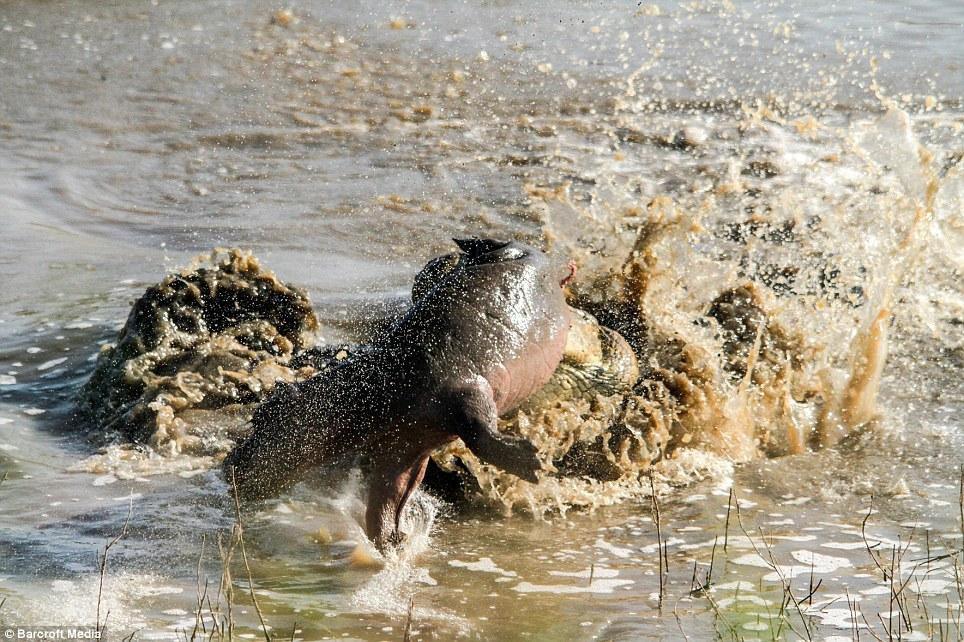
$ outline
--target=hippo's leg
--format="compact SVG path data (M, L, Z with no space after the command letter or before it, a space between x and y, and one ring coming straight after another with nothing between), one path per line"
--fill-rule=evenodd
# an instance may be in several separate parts
M377 463L371 477L366 512L366 532L378 549L383 551L389 547L399 545L404 537L400 529L401 515L408 500L421 482L429 460L430 450L409 458L403 458L390 461L383 459Z
M537 472L543 468L536 454L537 448L527 439L501 435L498 430L498 414L491 387L486 380L480 377L476 380L463 384L451 392L450 407L452 428L470 450L484 462L491 464L532 483L538 483Z

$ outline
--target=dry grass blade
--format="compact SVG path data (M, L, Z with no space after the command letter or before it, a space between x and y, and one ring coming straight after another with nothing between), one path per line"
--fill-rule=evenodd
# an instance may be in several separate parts
M236 510L236 526L237 538L241 551L248 579L248 585L251 598L260 622L263 634L266 642L271 642L271 638L259 604L257 600L254 588L253 578L246 551L243 535L243 526L240 502L237 490L234 468L232 466L231 471L232 492Z
M103 593L104 581L106 576L109 550L120 541L127 533L132 515L133 507L133 496L130 497L129 504L129 510L124 524L120 533L107 543L100 557L99 572L99 580L97 600L95 629L102 635L107 623L109 616L109 610L105 615L103 625L100 618Z
M196 578L197 600L195 610L195 623L189 639L192 642L196 639L200 629L201 632L206 633L207 631L203 616L203 609L204 601L207 596L209 583L206 577L202 589L201 580L201 570L205 547L206 539L202 534L200 551L196 568Z
M414 603L414 595L410 598L407 611L407 615L403 638L404 642L410 642L411 638L411 631L413 619Z
M866 627L868 632L879 642L883 642L882 638L877 635L872 626L864 614L858 603L855 600L854 605L855 609L859 614Z
M673 613L679 630L684 640L688 642L690 637L685 633L680 615L679 615L678 611L679 599L674 606Z
M719 539L716 535L711 551L711 557L709 562L709 566L702 581L698 576L698 567L697 562L695 559L693 569L689 594L692 596L697 596L704 593L709 590L712 585L712 578L715 565L716 553Z
M964 536L964 464L959 465L959 524L962 536Z
M871 545L867 536L867 524L873 512L873 505L874 497L871 495L867 514L864 517L861 524L861 534L865 548L876 566L882 573L884 581L888 581L888 571L881 563L873 549L879 546L879 542Z
M845 596L847 601L847 605L851 620L851 628L852 640L855 642L859 642L859 628L857 618L856 603L850 596L849 588L845 588Z
M667 547L663 540L662 531L661 515L657 493L655 487L654 477L650 474L651 496L653 517L656 527L659 562L659 608L662 609L663 600L665 595L666 583L668 572L668 556Z
M743 640L742 636L732 623L727 619L710 593L706 593L705 596L709 603L718 621L722 623L729 634L736 640Z
M216 602L220 605L221 594L224 594L227 613L222 622L219 637L224 638L226 630L228 640L233 640L234 621L233 616L233 579L231 571L231 564L237 543L236 538L232 536L226 547L220 533L218 539L219 556L221 560L222 570L222 576L218 591ZM215 612L208 601L209 610L213 613Z
M783 587L784 599L781 611L781 616L788 605L792 603L804 628L806 640L812 640L813 636L806 616L799 600L793 595L791 584L776 561L771 548L761 527L760 536L767 554L765 557L746 529L743 523L738 499L735 499L735 505L737 522L743 535L748 541L753 550L776 574ZM787 617L787 625L793 633L799 634Z
M730 522L730 517L733 503L734 491L732 485L729 490L727 505L727 509L725 521L723 551L727 553L729 528Z

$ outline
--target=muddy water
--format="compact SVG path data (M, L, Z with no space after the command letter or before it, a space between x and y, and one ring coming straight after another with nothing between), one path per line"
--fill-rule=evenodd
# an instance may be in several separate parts
M378 4L362 8L248 3L135 4L7 3L0 9L0 265L0 469L0 621L11 624L93 624L97 618L99 550L130 521L125 537L111 550L101 603L114 638L171 639L226 609L217 544L236 520L223 483L203 462L112 449L98 457L71 417L72 402L99 349L122 324L129 302L165 272L218 245L249 247L284 279L309 289L328 340L342 339L365 308L404 294L416 269L458 234L510 235L547 243L579 260L582 293L606 299L605 279L643 255L648 286L638 294L650 323L712 360L725 349L704 314L722 289L754 281L772 317L807 343L801 371L836 399L834 428L874 416L869 428L828 448L772 459L728 451L726 445L771 417L762 385L714 374L709 419L720 437L679 453L659 466L660 528L668 571L661 600L657 526L644 488L568 485L536 498L555 507L533 520L521 496L510 517L489 505L459 513L425 496L410 519L417 536L403 559L374 561L357 524L363 495L357 480L312 480L245 519L250 578L235 552L232 615L238 636L260 637L249 581L271 629L302 639L403 639L410 607L413 639L842 639L882 637L907 613L903 639L955 639L961 599L949 553L962 545L958 507L962 396L962 94L962 12L958 3L934 0L908 9L896 3L852 3L820 11L795 3L574 4L538 10L519 3ZM798 393L796 415L773 415L774 433L819 430L821 420ZM897 600L881 565L911 578ZM691 591L701 581L712 567L709 591ZM782 609L786 581L795 599Z

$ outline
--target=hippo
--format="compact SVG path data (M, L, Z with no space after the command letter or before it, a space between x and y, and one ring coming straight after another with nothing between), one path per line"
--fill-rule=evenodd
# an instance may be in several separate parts
M315 377L292 384L282 384L254 411L251 434L230 453L222 466L240 498L258 498L279 494L313 468L365 453L372 462L364 529L377 548L383 551L404 541L399 522L408 499L421 483L432 451L459 438L477 458L534 484L542 467L535 446L526 439L499 434L497 421L547 384L563 358L571 319L562 288L573 275L573 266L558 264L536 248L517 242L475 238L454 240L461 252L436 259L417 278L412 308L367 344Z

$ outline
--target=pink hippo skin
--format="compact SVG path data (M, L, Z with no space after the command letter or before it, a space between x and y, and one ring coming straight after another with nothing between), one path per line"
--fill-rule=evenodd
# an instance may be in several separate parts
M485 239L455 240L462 253L446 259L455 266L433 278L408 313L357 355L300 384L282 386L254 413L252 434L231 453L224 465L229 480L234 476L241 498L271 496L298 481L308 469L362 453L372 460L366 518L366 532L381 551L403 539L398 523L406 502L422 480L431 451L459 437L480 459L534 483L541 466L534 447L528 440L499 435L497 417L511 411L548 381L563 355L570 319L562 288L572 268L553 263L547 255L529 245Z

